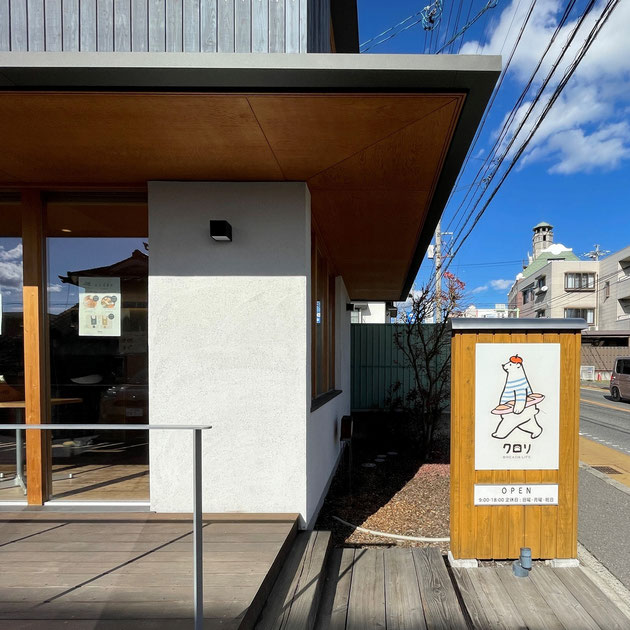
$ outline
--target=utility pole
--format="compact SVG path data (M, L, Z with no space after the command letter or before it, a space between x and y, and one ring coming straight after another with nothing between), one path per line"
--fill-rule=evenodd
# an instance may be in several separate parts
M442 262L442 243L441 218L437 224L435 235L435 266L436 288L435 313L435 319L436 323L440 323L442 320L441 306L442 290L442 272L441 268Z

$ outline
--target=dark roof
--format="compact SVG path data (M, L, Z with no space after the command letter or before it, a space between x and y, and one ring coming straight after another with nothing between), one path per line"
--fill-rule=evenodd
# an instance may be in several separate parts
M148 272L148 255L136 249L131 256L125 259L108 266L76 271L71 271L67 272L67 276L58 276L62 283L70 283L78 286L79 277L122 277L147 276Z

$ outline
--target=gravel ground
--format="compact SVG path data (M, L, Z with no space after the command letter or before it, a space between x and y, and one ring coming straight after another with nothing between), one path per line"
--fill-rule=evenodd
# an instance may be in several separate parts
M383 532L410 536L447 537L449 533L449 454L448 417L444 420L436 435L433 448L426 463L422 464L399 422L386 415L355 416L355 437L353 441L353 467L350 481L347 459L340 467L321 511L316 528L331 530L335 546L438 546L444 554L448 549L448 543L423 543L388 539L353 530L333 519L333 515L358 526ZM380 454L386 456L373 467L364 467L364 463L374 463Z

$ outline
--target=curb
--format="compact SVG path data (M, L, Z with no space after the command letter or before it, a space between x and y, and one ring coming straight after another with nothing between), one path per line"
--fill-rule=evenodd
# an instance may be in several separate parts
M579 464L579 468L584 470L595 476L600 479L619 490L625 493L630 495L630 487L627 486L614 479L612 479L607 475L595 469L591 466L585 463L580 461Z
M581 569L587 576L611 601L630 621L630 591L578 541L578 558L581 565Z

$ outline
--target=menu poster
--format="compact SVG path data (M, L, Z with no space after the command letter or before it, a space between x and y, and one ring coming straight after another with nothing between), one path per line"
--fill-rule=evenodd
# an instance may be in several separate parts
M120 278L106 277L79 277L79 287L81 291L79 298L79 336L104 336L119 337L121 333L121 305Z

